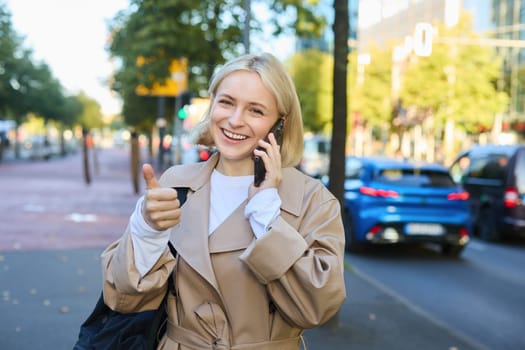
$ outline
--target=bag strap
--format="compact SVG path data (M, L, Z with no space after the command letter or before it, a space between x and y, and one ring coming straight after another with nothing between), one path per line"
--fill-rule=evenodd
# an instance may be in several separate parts
M171 187L177 191L178 198L180 203L181 208L182 206L186 200L189 187Z
M171 187L177 191L177 197L180 203L180 207L182 207L186 201L187 197L187 194L189 190L189 187ZM176 257L176 253L177 255L175 248L170 244L172 243L168 242L169 247L173 255Z
M177 195L180 203L181 208L185 202L187 198L187 193L189 189L188 187L171 187L177 191ZM175 248L172 244L171 241L168 241L168 246L172 254L176 259L177 257L177 252ZM169 278L169 289L170 291L174 291L174 283L173 278Z
M180 204L181 208L185 202L187 198L187 194L189 189L189 187L171 187L177 191L177 196L179 200ZM177 252L175 248L171 243L172 242L168 241L168 245L171 252L174 257L177 257Z
M168 246L171 252L174 257L177 257L177 252L175 248L169 240L168 242Z

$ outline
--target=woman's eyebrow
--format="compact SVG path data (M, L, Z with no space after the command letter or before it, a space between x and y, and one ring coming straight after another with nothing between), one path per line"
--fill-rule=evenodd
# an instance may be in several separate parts
M235 100L233 97L226 93L219 93L221 94L217 94L216 97L218 98L223 97L223 98L225 97L230 99Z
M268 107L265 107L267 106L263 104L258 102L249 102L250 105L259 107L264 109L268 109Z
M254 106L265 109L265 110L269 109L265 104L255 101L249 101L247 104L251 106ZM226 98L236 101L237 99L227 93L221 93L216 95L217 98Z

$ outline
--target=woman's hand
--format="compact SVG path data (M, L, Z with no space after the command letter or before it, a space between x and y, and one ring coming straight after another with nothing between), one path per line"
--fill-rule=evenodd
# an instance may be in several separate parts
M147 189L144 198L142 206L142 215L149 226L158 231L163 231L176 225L180 222L180 203L177 197L177 190L170 188L161 188L157 180L153 168L148 164L144 164L143 169L143 176L145 180Z
M254 154L262 159L266 169L265 177L260 186L256 187L252 184L249 191L249 199L259 191L268 188L277 188L282 180L282 172L281 161L280 146L277 142L273 133L269 133L268 138L269 142L260 139L258 143L264 150L255 149Z

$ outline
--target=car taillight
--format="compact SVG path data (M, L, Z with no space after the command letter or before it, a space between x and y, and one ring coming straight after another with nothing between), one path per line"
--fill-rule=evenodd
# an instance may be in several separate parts
M461 192L448 193L447 198L449 200L468 200L469 196L469 193L465 191Z
M459 235L460 233L460 237L468 237L468 232L467 228L463 227L461 229L460 227Z
M368 240L372 240L382 229L383 228L379 225L374 225L366 234L366 239Z
M209 151L205 150L201 150L199 153L199 157L201 161L205 161L209 159L210 155Z
M519 195L517 189L513 187L508 187L505 189L504 198L504 206L508 208L515 208L519 203Z
M386 197L395 198L399 196L399 194L395 191L392 190L376 189L370 187L364 186L360 188L360 193L371 196L376 197Z

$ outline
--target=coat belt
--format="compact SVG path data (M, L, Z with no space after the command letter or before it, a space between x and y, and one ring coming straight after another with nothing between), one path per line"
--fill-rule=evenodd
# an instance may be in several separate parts
M287 349L299 349L300 337L296 337L285 339L246 344L232 345L228 344L222 339L217 339L210 341L199 334L193 331L174 324L168 321L167 333L167 337L174 342L194 350L264 350Z

